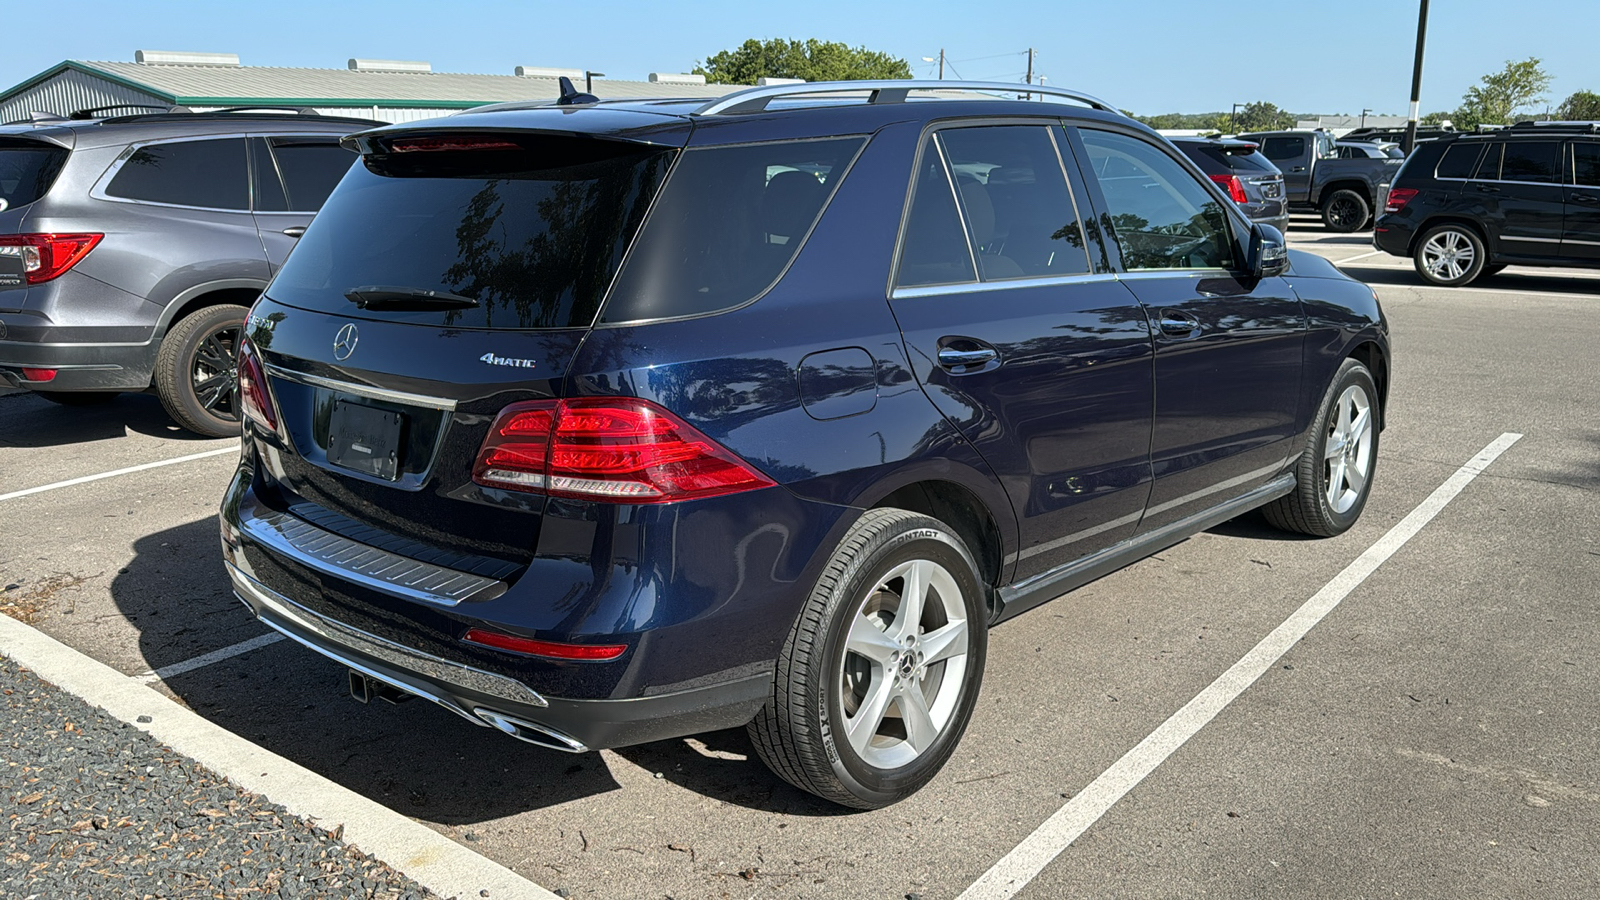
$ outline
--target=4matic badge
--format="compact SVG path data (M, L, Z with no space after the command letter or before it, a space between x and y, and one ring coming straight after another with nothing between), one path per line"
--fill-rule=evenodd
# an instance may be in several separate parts
M535 361L530 359L509 358L497 356L491 352L479 357L481 362L493 365L532 369L535 368Z

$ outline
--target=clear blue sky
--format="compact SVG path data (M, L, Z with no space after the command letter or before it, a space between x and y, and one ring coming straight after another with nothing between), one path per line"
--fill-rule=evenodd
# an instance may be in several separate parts
M586 68L641 80L651 71L685 71L711 54L753 37L814 37L877 49L908 59L919 76L933 72L921 59L944 49L961 77L1020 81L1029 45L1038 51L1036 70L1054 84L1081 88L1138 113L1211 111L1263 99L1298 113L1404 113L1408 102L1417 0L1293 0L1256 4L1194 2L1190 0L991 0L874 4L869 2L724 0L708 2L439 2L347 0L214 0L207 2L88 0L65 4L17 1L6 4L0 90L67 59L131 60L135 48L237 52L245 65L341 67L350 56L428 60L439 71L510 74L516 65ZM1594 51L1600 4L1594 0L1433 0L1422 103L1423 111L1454 109L1466 88L1508 60L1538 55L1553 78L1551 105L1578 89L1600 91L1600 55Z

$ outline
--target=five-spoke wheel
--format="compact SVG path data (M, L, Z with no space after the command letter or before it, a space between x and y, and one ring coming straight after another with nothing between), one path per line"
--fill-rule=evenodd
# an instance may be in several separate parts
M1316 423L1295 467L1296 485L1291 493L1261 508L1268 520L1282 529L1320 536L1331 536L1344 532L1356 522L1371 491L1378 450L1380 398L1372 373L1357 359L1344 359L1321 403Z

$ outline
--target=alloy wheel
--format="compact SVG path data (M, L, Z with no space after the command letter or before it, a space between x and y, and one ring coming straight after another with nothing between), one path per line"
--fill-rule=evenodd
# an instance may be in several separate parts
M1355 200L1343 197L1331 200L1328 210L1329 224L1335 228L1354 230L1362 224L1358 217L1364 217L1364 211Z
M1361 497L1372 470L1372 418L1370 398L1360 385L1350 385L1338 398L1334 412L1329 418L1329 431L1324 448L1326 499L1333 511L1339 514L1347 513Z
M1464 276L1471 268L1475 259L1476 251L1471 240L1459 231L1445 229L1430 237L1424 244L1422 250L1422 263L1427 272L1439 280L1454 281Z
M899 768L913 761L930 748L954 718L964 683L971 640L965 605L955 577L939 563L916 558L892 568L864 598L851 619L835 683L847 741L866 764L881 769Z
M237 394L237 354L242 327L235 322L216 328L202 337L191 360L190 375L195 398L207 413L227 421L238 421L240 413Z

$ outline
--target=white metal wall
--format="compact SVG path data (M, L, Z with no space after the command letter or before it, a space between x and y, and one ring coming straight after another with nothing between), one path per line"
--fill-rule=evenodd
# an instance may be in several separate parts
M0 123L26 119L33 112L43 112L66 116L74 111L113 104L147 104L162 106L169 104L153 95L71 69L68 69L45 81L18 93L0 98Z

